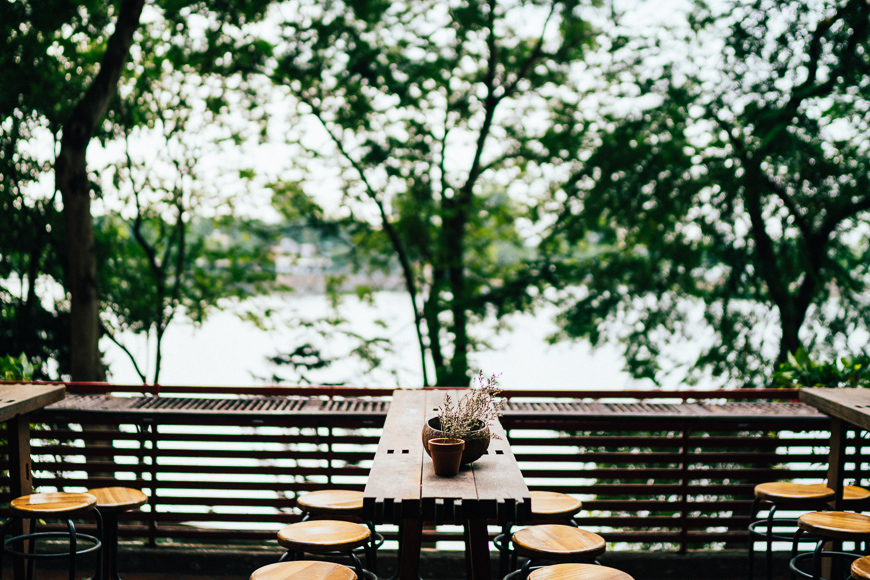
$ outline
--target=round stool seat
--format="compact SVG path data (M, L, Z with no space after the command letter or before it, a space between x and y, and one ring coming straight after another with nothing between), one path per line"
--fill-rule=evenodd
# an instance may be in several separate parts
M554 524L544 524L527 527L514 533L512 539L515 551L520 555L533 559L538 559L573 562L580 560L592 560L605 552L606 547L605 540L597 534L571 526Z
M619 570L604 566L589 564L563 563L540 568L530 573L527 580L634 580L632 576Z
M278 531L278 541L281 546L291 551L301 551L313 553L322 553L348 551L364 545L370 537L370 531L365 525L342 521L332 520L312 520L291 524Z
M862 502L866 500L870 500L870 490L857 486L853 486L844 486L843 491L843 502Z
M349 568L338 564L316 561L292 561L272 564L259 568L251 575L249 580L357 580L357 574Z
M361 514L363 506L363 492L357 491L335 489L337 490L321 490L308 493L297 498L297 505L305 512L321 514L345 514L356 515Z
M582 507L582 502L564 493L544 491L530 491L532 516L555 517L570 517L577 513Z
M813 512L801 515L798 520L798 525L800 529L815 536L832 539L853 540L863 537L870 538L870 516L858 513L848 512L829 511L825 512Z
M757 498L773 502L792 502L805 501L822 502L834 499L835 493L832 489L822 484L804 484L785 482L769 482L760 484L755 487L755 495Z
M110 512L121 512L137 508L147 503L148 498L144 493L137 489L122 487L105 487L88 490L88 494L93 495L97 501L97 506L103 513Z
M50 517L70 517L93 510L96 506L97 500L94 496L86 493L77 493L55 492L53 493L41 493L22 496L12 500L10 506L13 512L24 517L37 517L41 516Z
M851 565L851 576L856 580L870 580L870 556L864 556L854 561Z

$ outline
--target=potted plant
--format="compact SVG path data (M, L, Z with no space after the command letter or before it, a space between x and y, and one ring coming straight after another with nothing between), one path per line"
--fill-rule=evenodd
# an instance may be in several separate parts
M491 433L489 426L501 413L504 401L497 398L501 391L497 386L500 373L487 377L481 371L472 381L472 385L457 401L446 394L443 404L439 407L437 415L428 419L424 425L422 433L424 448L430 456L429 440L437 438L462 439L466 444L462 455L461 464L474 462L486 452L491 438L498 438L497 434Z
M460 469L462 456L465 448L465 443L462 439L448 438L433 438L428 441L427 450L431 454L435 474L439 476L449 477L457 475Z

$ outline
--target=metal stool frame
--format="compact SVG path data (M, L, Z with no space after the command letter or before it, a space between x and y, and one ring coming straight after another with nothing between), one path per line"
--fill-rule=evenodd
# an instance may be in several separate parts
M838 550L824 551L823 548L826 543L834 541L829 538L821 538L809 535L799 528L794 537L792 552L792 556L789 563L789 567L792 573L792 579L795 575L805 578L816 580L823 580L821 576L821 562L823 558L829 558L851 562L863 556L863 554ZM799 541L816 541L816 545L813 551L797 554ZM810 573L805 571L800 568L799 564L808 559L812 559L812 572ZM806 534L806 538L801 540L801 536Z
M790 502L775 502L765 498L756 497L753 501L749 518L754 519L764 508L763 504L769 504L767 516L763 519L758 519L751 522L748 527L749 534L748 557L748 580L754 580L755 549L754 545L756 541L764 541L766 545L765 553L766 557L766 580L772 580L773 568L773 541L780 541L794 542L796 533L798 529L798 518L779 518L775 517L777 509L781 504L784 508L793 505L804 510L808 507L806 503ZM774 527L789 527L789 532L774 532ZM821 503L816 507L820 510L830 509L829 504ZM803 541L815 541L808 538Z
M102 515L94 508L93 512L97 523L97 536L77 532L72 518L63 518L67 526L67 531L36 532L37 521L41 516L32 518L16 516L7 519L0 530L0 569L2 569L4 555L8 554L29 561L27 577L34 578L34 560L66 557L70 558L69 580L76 580L76 560L77 556L99 551L102 547L103 527ZM61 552L50 552L36 553L36 545L39 540L49 538L66 538L69 543L69 551ZM27 519L31 521L31 532L24 534L7 538L8 527L14 522ZM13 548L14 542L29 541L29 552L24 552ZM92 545L82 549L78 549L78 540L82 540Z

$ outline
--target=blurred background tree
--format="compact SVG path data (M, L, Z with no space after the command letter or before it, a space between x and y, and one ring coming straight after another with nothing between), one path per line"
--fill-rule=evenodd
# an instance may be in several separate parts
M698 2L683 28L669 34L660 28L644 36L614 36L611 74L615 96L599 118L599 144L569 180L559 221L545 245L553 256L573 247L577 254L561 264L560 277L566 288L561 319L564 336L622 343L633 376L660 381L670 369L685 372L687 384L713 376L719 384L759 387L767 385L776 364L802 348L820 357L857 351L866 344L870 307L868 250L870 91L870 51L866 3L860 0L826 1L757 0L710 5ZM700 354L690 360L679 346L692 344Z
M548 273L535 254L533 212L564 160L577 155L580 142L573 130L572 113L580 104L574 73L594 44L596 34L587 19L595 7L574 0L553 2L476 0L462 3L429 1L407 3L379 2L325 3L303 0L284 12L282 41L275 44L276 61L268 61L264 70L289 97L287 107L296 131L287 137L307 149L309 172L333 162L343 195L343 208L377 226L382 239L366 238L371 256L383 256L386 248L398 262L415 320L424 384L466 385L469 377L469 356L486 342L471 329L487 315L499 316L530 308ZM312 118L325 136L316 146L309 145Z
M424 384L465 385L475 358L511 313L531 312L549 300L561 308L559 339L621 346L632 376L660 383L766 386L775 370L802 349L814 361L856 356L867 342L870 301L868 158L868 26L865 3L857 0L760 0L690 5L662 23L644 23L641 5L626 9L582 1L365 2L261 1L216 6L186 2L120 0L116 3L17 2L0 4L0 209L0 356L25 354L38 378L101 379L106 372L94 340L148 334L156 344L148 362L137 361L142 381L160 377L160 342L170 322L185 316L199 324L213 309L264 290L270 245L289 232L312 227L318 242L343 246L342 263L358 271L399 272L412 311ZM373 366L393 353L380 336L366 337L329 315L309 328L329 327L359 340L360 359ZM335 358L305 339L271 357L303 371ZM264 159L294 175L262 187ZM70 324L70 312L89 301L86 324ZM327 209L325 182L341 192L337 205ZM330 277L328 300L336 301L346 286ZM254 214L267 206L281 223L264 223ZM289 145L296 155L274 155L275 145ZM77 133L69 122L86 113ZM370 297L374 289L360 286L355 293Z
M0 307L0 353L24 353L35 365L34 378L69 377L75 380L104 380L106 375L97 343L101 335L99 269L91 203L95 201L105 210L96 185L98 178L88 166L87 151L92 140L107 147L123 134L117 88L126 84L127 107L124 127L153 126L158 116L168 108L155 108L149 92L154 81L181 70L187 79L219 76L230 73L215 56L223 55L238 35L238 28L263 17L270 2L247 2L242 6L224 6L215 11L199 3L158 2L145 8L145 26L140 26L143 0L121 0L113 5L100 2L3 3L0 18L5 46L0 57L0 179L0 204L4 211L4 227L0 233ZM213 87L219 98L204 102L226 112L227 87L218 83ZM46 179L54 168L54 188ZM202 101L206 93L201 86L196 100ZM104 247L114 245L102 234ZM153 260L143 273L154 272ZM112 297L114 289L108 288L105 295ZM116 313L126 307L117 303Z

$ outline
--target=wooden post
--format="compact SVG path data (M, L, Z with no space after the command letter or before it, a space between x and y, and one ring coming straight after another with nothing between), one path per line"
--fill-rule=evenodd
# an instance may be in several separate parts
M7 423L9 442L10 486L11 498L16 498L31 494L33 489L31 470L30 419L29 414L11 417ZM23 518L18 518L10 527L12 537L30 533L30 520ZM24 580L27 562L23 559L19 558L14 560L13 575L14 580ZM23 542L18 548L23 552L27 552L29 548L28 542Z
M403 520L402 527L403 534L400 540L400 550L403 556L398 563L398 576L399 580L419 580L419 556L421 548L422 528L422 519L416 519L407 519Z
M827 478L828 486L835 491L835 497L832 504L833 510L842 510L842 504L845 468L845 455L847 443L847 438L848 428L844 420L834 417L831 420L831 432L828 471Z
M828 487L834 490L835 494L834 499L831 503L832 509L838 511L843 510L843 491L845 476L845 463L848 429L848 424L840 418L832 417L827 482ZM830 579L833 572L833 562L828 558L822 562L821 575ZM842 541L827 542L822 549L826 551L834 550L841 551L842 547Z
M465 547L467 578L473 580L488 580L491 578L490 564L490 557L488 549L488 537L487 533L486 520L478 519L469 519L464 522Z

